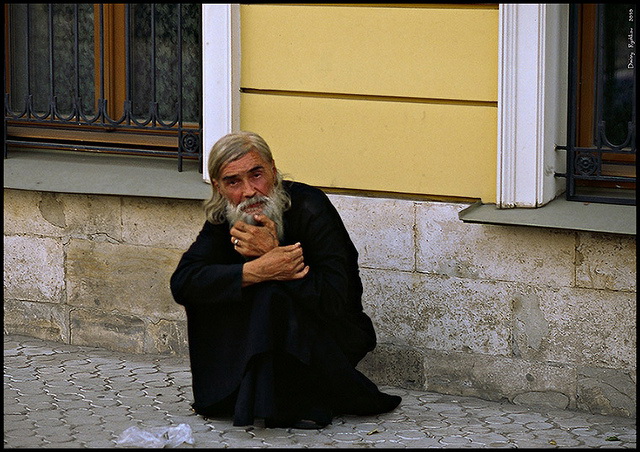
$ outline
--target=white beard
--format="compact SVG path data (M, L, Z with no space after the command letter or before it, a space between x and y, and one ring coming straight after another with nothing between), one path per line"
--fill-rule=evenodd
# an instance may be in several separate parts
M244 211L247 207L257 203L262 203L262 213L275 222L278 238L281 242L284 237L284 231L283 218L285 199L283 187L279 186L273 189L269 196L257 195L240 203L236 207L228 201L225 210L225 215L231 227L238 221L243 221L248 224L253 225L258 225L254 218L254 214L249 214Z

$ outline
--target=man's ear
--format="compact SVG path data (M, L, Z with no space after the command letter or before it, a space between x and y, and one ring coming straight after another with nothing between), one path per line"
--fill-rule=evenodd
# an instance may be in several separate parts
M214 189L220 194L220 189L219 184L217 180L213 180L212 183Z

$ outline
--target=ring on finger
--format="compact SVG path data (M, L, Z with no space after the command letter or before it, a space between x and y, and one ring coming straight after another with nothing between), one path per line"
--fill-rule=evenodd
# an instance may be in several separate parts
M235 246L238 246L239 244L239 239L235 238L233 243L234 243Z

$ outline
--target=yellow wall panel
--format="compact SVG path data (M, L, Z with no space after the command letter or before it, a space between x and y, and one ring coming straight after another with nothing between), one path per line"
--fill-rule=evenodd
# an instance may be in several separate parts
M254 94L241 95L241 129L260 133L271 146L278 168L296 180L319 186L442 196L481 198L483 202L495 202L497 108L489 106L452 105Z
M427 7L420 5L412 7L331 6L325 5L242 5L241 10L241 39L242 57L241 84L244 88L339 93L497 102L498 40L498 10L489 8Z

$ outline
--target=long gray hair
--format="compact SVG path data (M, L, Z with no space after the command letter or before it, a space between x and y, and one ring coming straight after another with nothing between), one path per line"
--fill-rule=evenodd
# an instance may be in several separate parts
M226 220L225 211L228 202L218 191L215 186L215 181L219 181L223 167L227 164L241 158L248 153L255 150L267 163L272 164L274 160L270 149L268 145L262 137L255 133L246 131L239 131L241 132L230 133L219 139L212 147L208 160L208 170L212 188L212 194L210 198L204 202L204 211L207 220L214 224L221 224ZM281 186L283 178L282 174L276 169L276 176L275 187Z

